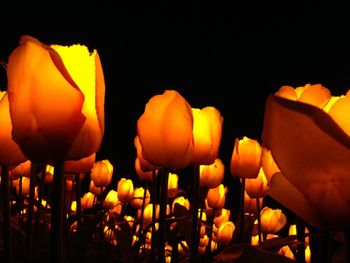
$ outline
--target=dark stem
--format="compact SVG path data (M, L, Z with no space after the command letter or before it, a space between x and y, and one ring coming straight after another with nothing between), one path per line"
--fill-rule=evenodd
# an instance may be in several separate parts
M77 224L77 231L78 233L81 228L81 223L82 219L81 212L81 188L80 175L78 172L75 176L76 190L76 206Z
M8 167L4 165L1 168L2 172L1 181L2 190L3 198L2 196L3 204L3 231L4 251L4 262L12 262L11 240L10 221L10 197L9 184Z
M28 262L32 262L32 253L33 233L33 216L34 210L35 190L35 185L36 175L37 165L32 162L31 163L30 179L29 192L29 202L28 209L27 226L27 230L26 243L28 251Z
M198 206L199 188L200 188L199 181L199 165L194 165L193 183L192 208L192 227L191 244L190 248L191 252L190 257L190 262L194 262L193 263L197 262L198 254L197 234L198 226L198 210L199 204Z
M35 221L34 240L35 244L34 247L37 247L38 240L38 236L40 223L40 218L42 202L44 189L44 183L46 171L46 167L45 164L42 168L40 182L39 180L38 195L38 200L37 211L35 217ZM36 254L37 252L39 250L36 250Z
M152 192L151 196L152 200L152 227L151 252L151 261L152 263L155 262L155 243L156 245L155 238L155 227L156 209L157 192L156 175L156 170L153 170L152 173Z
M305 224L303 219L299 217L298 216L296 222L297 234L297 238L298 242L297 249L297 262L300 263L304 263L305 261Z
M213 208L212 215L209 220L210 229L209 236L209 244L206 250L206 254L210 256L211 254L211 247L213 231L214 217L215 219L216 210L217 209Z
M75 180L72 180L72 190L71 188L69 199L70 199L69 201L68 214L70 218L71 215L71 208L73 200L73 195L76 188L76 185Z
M64 208L64 161L56 161L54 167L53 190L52 212L51 225L51 262L62 263L64 258L63 251L64 218L63 214Z
M166 236L165 238L166 232L166 215L167 201L167 197L168 181L169 173L167 169L164 169L161 176L160 195L160 204L159 225L159 232L158 247L159 251L158 256L158 262L162 262L161 263L165 262L165 246Z
M259 198L256 198L257 208L257 212L258 228L258 233L259 241L259 245L261 245L263 240L262 238L261 227L261 220L260 216L261 210L260 205Z
M22 205L23 201L22 192L22 177L19 177L19 187L18 206L20 215L22 214ZM22 219L20 216L20 219L21 221L19 222L22 222Z
M244 203L245 185L245 177L241 178L241 182L240 197L240 238L241 242L244 242Z

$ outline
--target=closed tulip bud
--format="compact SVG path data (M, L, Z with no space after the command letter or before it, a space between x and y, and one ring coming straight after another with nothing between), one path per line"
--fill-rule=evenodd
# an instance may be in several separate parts
M311 250L309 245L307 245L305 249L305 263L310 263L311 261Z
M178 175L173 173L169 173L168 186L168 190L173 190L178 189Z
M110 190L107 195L103 203L103 206L106 208L111 210L112 209L117 205L119 201L118 198L118 192L117 192L114 190Z
M220 184L218 187L210 189L209 190L207 194L207 202L209 207L217 209L221 209L223 208L225 204L226 194L228 190L223 184Z
M101 160L103 161L99 161L95 162L90 174L91 179L96 187L107 187L110 183L112 178L113 172L113 165L108 161L110 160Z
M89 190L90 192L96 195L101 195L105 189L107 187L99 187L95 186L93 180L90 181Z
M225 167L221 160L222 159L216 158L214 162L212 164L206 165L200 165L200 186L208 189L210 188L214 188L221 184L224 178Z
M199 242L199 246L205 247L208 246L209 242L209 238L208 235L204 234L206 235L202 235L204 236L200 238Z
M248 195L246 191L245 190L244 197L244 212L250 214L256 214L257 212L257 205L256 198L252 198ZM263 198L259 198L259 203L262 208Z
M194 144L193 161L191 161L195 164L203 164L208 165L212 164L217 157L221 140L223 119L220 113L216 108L212 107L206 107L200 110L192 107L193 119L193 140Z
M226 245L231 241L233 233L235 229L235 226L233 222L229 221L227 222L225 222L219 227L217 235L217 242L220 242Z
M143 157L150 163L156 166L172 169L179 169L187 167L191 163L194 149L193 144L193 119L192 108L184 98L176 90L166 90L163 94L154 96L146 104L144 112L137 122L137 132L142 148Z
M118 181L117 188L118 196L119 200L123 203L127 203L131 201L133 197L134 193L134 188L133 183L131 179L122 178Z
M268 182L270 182L270 181L272 177L275 173L280 172L280 170L274 160L272 155L271 151L264 147L262 149L261 161L262 159L262 167L265 175Z
M131 205L135 208L141 209L142 207L143 201L144 203L144 207L147 206L150 201L150 193L147 188L146 193L145 199L143 199L144 197L145 188L141 187L135 189L132 201L131 200Z
M143 215L143 222L144 226L147 226L151 224L152 222L153 209L153 205L154 204L150 203L145 207ZM156 219L160 218L159 217L160 206L157 203L156 208L155 220Z
M81 205L82 209L85 209L92 208L94 204L95 195L93 193L89 192L88 192L86 193L85 193L81 199Z
M139 158L136 157L135 160L135 169L138 176L141 181L147 181L152 182L153 178L153 171L146 171L142 169L140 165L140 161Z
M132 227L133 229L134 222L135 220L132 216L126 215L125 214L124 219L129 225L131 229Z
M223 208L221 211L221 215L215 217L214 219L214 223L216 227L219 227L224 223L228 221L229 221L231 213L230 210L226 209Z
M188 210L190 209L190 203L188 199L183 196L178 196L180 197L177 197L173 200L172 205L172 212L174 212L175 203L176 204L178 204L184 207Z
M265 196L268 191L268 183L266 178L262 166L259 171L258 177L256 178L249 179L247 178L245 184L246 182L245 187L246 193L252 198L260 198Z
M260 217L261 223L261 229L263 233L275 233L277 232L285 226L287 220L286 216L282 211L281 209L273 209L268 207L264 207L261 211Z
M259 170L261 166L261 147L258 141L249 138L245 136L241 140L237 139L235 141L234 147L231 159L230 168L231 175L244 178L255 178L258 176Z
M75 213L77 209L77 202L75 201L74 200L71 204L71 212Z
M202 246L199 246L198 248L198 252L200 255L204 255L206 250L206 247Z
M181 240L178 244L178 253L181 255L183 255L189 251L189 247L186 241L184 239L182 242Z

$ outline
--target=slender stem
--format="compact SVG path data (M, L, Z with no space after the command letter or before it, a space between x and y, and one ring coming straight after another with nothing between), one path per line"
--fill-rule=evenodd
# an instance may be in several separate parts
M213 231L214 217L215 219L216 210L217 209L213 208L212 216L210 217L209 222L210 227L209 238L209 244L206 250L206 254L211 255L211 247Z
M72 180L72 189L71 189L69 198L70 200L69 199L68 214L70 218L71 215L71 208L73 200L73 195L76 188L76 184L75 180Z
M199 165L194 165L193 184L192 207L193 205L192 212L192 226L191 245L190 247L191 251L190 258L190 262L194 262L193 263L197 262L198 254L197 234L198 226L198 206L199 187L200 189L199 180Z
M145 199L146 201L148 187L147 184L146 184L144 188L144 193L142 201L141 211L140 224L140 225L137 235L139 238L142 229L143 219L145 204Z
M63 262L63 236L64 218L63 214L64 208L64 161L55 162L54 170L53 187L53 200L52 207L51 230L51 252L52 262L61 263Z
M261 214L260 202L259 198L256 198L257 209L257 213L258 227L258 233L259 241L259 245L261 245L263 240L262 237L261 227L261 223L260 212Z
M157 192L156 175L156 170L153 170L152 175L152 195L151 193L152 201L152 233L151 256L151 261L152 263L155 262L155 227L156 209Z
M164 169L163 172L161 179L160 204L159 227L159 232L158 247L159 251L158 256L158 262L165 262L165 243L166 237L165 239L166 231L166 214L167 200L167 196L168 180L169 174L168 170Z
M32 162L31 163L30 179L29 192L29 203L28 207L27 228L27 237L26 241L28 252L27 257L28 255L28 262L32 262L32 253L33 233L33 219L34 207L35 191L35 187L36 175L37 165Z
M18 201L18 205L20 216L22 213L22 202L23 204L22 195L22 177L23 176L19 177L19 188ZM21 220L22 220L21 216L20 219Z
M38 199L37 211L35 217L34 236L34 247L37 247L38 240L38 236L40 223L40 218L42 202L44 189L44 183L46 171L46 167L45 164L42 168L40 182L39 180L38 195ZM36 248L36 254L34 255L37 255L37 251L38 251Z
M240 239L243 243L244 241L244 203L245 185L245 178L241 178L241 182L240 197Z
M76 188L76 206L77 224L77 231L78 233L81 228L81 223L82 219L81 214L81 188L80 175L78 172L75 176Z
M300 263L304 263L305 261L305 224L303 219L299 217L297 217L296 225L297 229L297 238L298 242L297 249L297 262Z
M3 203L3 227L4 237L3 235L4 243L4 261L7 262L12 262L11 240L10 221L10 199L9 184L8 167L4 165L1 168L2 171L1 182L3 198L2 197Z

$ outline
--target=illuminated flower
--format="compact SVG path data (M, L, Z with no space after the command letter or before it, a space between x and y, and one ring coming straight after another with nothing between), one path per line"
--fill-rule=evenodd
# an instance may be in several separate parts
M230 221L226 221L228 222L224 222L219 228L216 237L216 242L220 242L224 244L225 245L229 245L227 244L231 241L233 233L235 229L235 226L233 222Z
M257 212L257 203L256 198L252 198L248 195L246 191L244 193L244 212L250 214L256 214ZM262 196L259 200L260 208L262 207L263 200Z
M134 139L134 145L136 149L137 153L137 157L135 161L135 168L136 166L136 160L138 160L138 165L142 171L149 172L155 170L156 170L160 167L151 164L143 157L143 153L141 144L138 136L136 135Z
M93 193L89 192L88 192L86 193L85 193L81 199L81 205L82 209L85 209L92 208L94 204L95 195Z
M150 201L150 193L148 189L146 191L146 196L144 200L143 199L145 191L146 190L142 187L137 187L139 188L136 188L133 194L133 198L131 202L131 205L135 208L141 209L142 208L142 204L144 201L144 207L147 206Z
M178 175L174 173L169 172L171 173L169 173L168 184L168 190L178 189Z
M154 204L150 203L145 207L143 215L143 222L144 226L147 226L151 224L152 222L153 209L153 205ZM155 204L156 208L155 219L159 219L159 214L160 208L159 204Z
M261 166L261 147L258 141L249 138L245 136L240 140L236 138L234 146L231 159L230 168L231 175L239 177L248 178L255 178L258 176L259 170Z
M91 54L87 47L81 45L65 46L54 45L48 46L29 36L22 36L19 45L12 53L9 58L7 74L8 78L8 91L10 106L10 113L13 127L12 132L13 138L27 157L36 162L47 162L61 160L79 159L86 157L99 150L104 130L104 97L105 89L104 78L100 60L96 49Z
M114 190L110 190L107 195L102 205L108 209L113 209L118 203L119 202L118 197L118 193Z
M222 159L216 158L214 162L212 164L208 165L200 165L200 186L208 189L210 188L214 188L221 184L224 178L225 167L221 160Z
M209 207L217 209L221 209L223 208L225 204L226 194L228 190L223 184L220 184L218 187L214 188L208 190L207 197L207 202Z
M275 173L280 172L280 170L275 162L273 158L270 150L264 147L263 146L261 156L262 166L265 176L269 183L272 177Z
M183 196L178 196L180 197L177 197L173 200L172 205L172 212L174 212L174 208L176 203L184 207L188 210L190 209L190 203L188 199Z
M5 91L0 91L0 127L1 125L0 134L0 165L16 165L23 162L27 159L23 154L20 148L12 138L12 125L10 115L8 95Z
M232 212L228 209L223 209L225 208L221 209L221 215L215 217L214 219L214 223L216 227L220 227L223 223L229 221L231 213Z
M134 188L133 183L131 179L121 178L118 182L117 187L118 197L121 202L124 203L130 202L132 200L134 193Z
M192 160L193 152L193 121L192 108L184 98L176 90L166 90L163 94L154 96L146 104L144 114L137 120L137 132L142 148L143 157L152 164L161 167L173 169L184 168L189 165Z
M139 179L142 181L148 181L152 182L153 178L153 171L146 171L141 168L140 161L138 157L136 157L135 160L135 170L137 174Z
M11 170L11 178L28 177L30 177L31 169L31 161L29 160L26 161L19 164Z
M193 161L191 161L195 164L203 164L208 165L212 164L217 157L221 140L223 119L220 113L216 108L210 106L202 109L198 109L192 108L193 118L193 140L194 144Z
M289 226L288 235L297 235L297 229L296 224L292 224ZM306 226L305 229L305 244L306 246L309 245L310 242L308 234L309 234L309 230Z
M96 187L101 187L101 186L105 187L109 185L111 181L113 174L113 166L110 162L109 160L101 160L103 161L99 161L95 162L90 174L91 179Z
M333 115L343 107L334 103L335 110L330 107L329 112L333 111L332 116L324 111L314 106L271 95L266 102L264 125L262 137L265 146L271 150L273 157L282 173L277 173L271 178L269 195L274 199L301 217L309 224L320 229L342 231L347 227L350 220L350 194L349 190L350 180L348 173L350 169L350 139L346 131L342 129L341 125ZM339 98L339 103L346 103L346 99L341 102ZM344 114L340 110L339 114Z
M264 233L275 233L284 227L287 221L286 215L283 213L281 209L273 209L269 207L265 206L261 211L260 215L261 225L261 231Z
M105 189L107 187L99 187L95 186L93 180L90 180L89 191L94 194L97 195L101 195Z
M245 189L247 194L252 198L257 198L264 197L268 191L268 185L267 180L264 173L263 168L261 167L257 178L250 178L252 179L247 178L245 184L246 182Z

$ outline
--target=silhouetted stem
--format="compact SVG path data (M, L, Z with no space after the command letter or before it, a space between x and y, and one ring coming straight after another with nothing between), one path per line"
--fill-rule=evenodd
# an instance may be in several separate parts
M211 245L212 241L213 229L214 220L216 212L216 210L217 209L213 208L212 216L210 217L209 222L210 227L209 238L209 244L207 250L206 248L207 255L208 253L210 257L211 251Z
M303 219L299 217L297 217L296 225L297 231L297 238L298 242L297 249L297 262L302 263L306 262L305 261L305 224Z
M4 249L4 262L12 262L11 240L10 221L10 200L9 183L8 170L7 166L2 166L2 172L1 181L2 191L3 197L2 195L3 205L3 229Z
M46 171L45 168L47 167L44 165L41 172L41 177L39 182L38 193L38 202L37 209L35 217L34 237L35 246L34 244L34 246L35 248L38 241L37 235L38 237L40 222L40 218L42 202L43 195L44 189L44 183Z
M64 161L59 161L55 163L54 169L53 188L53 199L52 206L51 229L51 262L63 263L63 240L64 214L63 215L64 208Z
M77 224L77 231L78 233L81 228L81 193L81 188L80 175L78 172L75 176L76 190L76 206Z
M167 202L167 198L168 180L169 174L168 170L164 169L163 172L161 179L160 204L159 225L159 232L158 247L159 251L158 256L158 262L162 262L161 263L165 262L165 249L166 221L166 214Z
M32 162L31 163L30 179L29 192L29 203L28 207L27 228L27 237L26 235L27 240L26 241L28 252L27 257L28 255L28 262L32 262L32 252L33 232L33 218L34 208L35 192L35 188L36 170L37 166Z
M198 252L197 236L198 224L198 207L199 187L200 189L199 180L199 165L194 165L193 184L192 207L193 205L192 212L192 227L191 244L190 248L191 250L190 261L194 263L197 262Z
M259 241L259 245L261 245L263 240L262 241L261 225L261 220L260 215L261 211L259 198L256 198L257 208L257 212L258 228L258 233Z
M20 216L22 213L22 205L23 201L22 194L22 177L19 177L19 188L18 201L18 205ZM20 219L21 220L22 220L21 216Z
M245 178L241 178L241 182L240 197L240 239L243 243L244 241L244 203L245 185Z
M155 230L156 206L156 202L157 198L156 197L157 193L156 174L156 170L153 170L152 173L152 192L151 196L152 200L152 228L151 253L151 262L153 263L155 259L155 240L154 236Z

